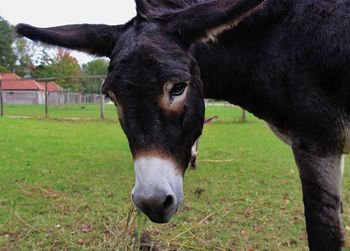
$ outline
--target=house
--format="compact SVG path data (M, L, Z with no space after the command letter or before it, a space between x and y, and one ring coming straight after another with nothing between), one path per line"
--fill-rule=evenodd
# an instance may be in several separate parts
M49 92L62 92L63 90L63 88L54 82L47 82L47 87ZM45 88L45 82L39 82L40 85Z
M0 73L0 79L2 83L1 87L3 95L3 102L6 104L45 104L45 83L41 83L34 80L28 80L22 79L14 73ZM63 90L60 86L53 82L48 82L48 98L49 103L55 104L59 104L64 102L64 95L62 94Z
M0 79L2 83L3 101L6 104L43 104L44 102L45 88L37 82L33 80L23 80L17 75L13 73L0 73Z
M60 86L56 83L51 81L47 82L39 82L34 80L28 79L23 79L14 73L0 73L0 77L3 100L4 104L45 104L45 86L47 83L47 92L48 104L52 105L71 104L93 104L100 103L101 97L100 93L89 93L73 92L69 92L65 90Z
M64 90L63 88L54 82L47 82L48 98L48 103L51 104L59 105L60 104L64 104L67 95L65 95ZM45 91L45 82L39 82L39 83L44 89Z

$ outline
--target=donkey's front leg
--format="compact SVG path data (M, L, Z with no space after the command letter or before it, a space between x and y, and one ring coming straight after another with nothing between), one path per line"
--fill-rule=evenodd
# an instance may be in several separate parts
M309 245L310 250L315 251L328 251L341 250L343 243L343 238L340 214L341 210L341 181L342 171L340 166L342 154L334 150L330 151L318 147L294 145L293 150L298 167L302 184L304 205Z

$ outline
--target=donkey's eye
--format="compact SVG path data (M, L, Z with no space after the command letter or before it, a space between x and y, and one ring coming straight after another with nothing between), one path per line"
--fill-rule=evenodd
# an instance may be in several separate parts
M171 97L178 96L182 95L183 94L185 89L187 86L187 84L185 83L175 83L171 89L169 94Z

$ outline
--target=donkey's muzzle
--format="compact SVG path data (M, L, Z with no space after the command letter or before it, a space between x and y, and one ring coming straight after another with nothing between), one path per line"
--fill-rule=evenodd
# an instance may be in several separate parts
M133 201L136 207L138 208L150 218L150 220L156 223L167 223L170 219L173 214L177 211L178 205L175 195L169 195L171 194L166 195L166 193L159 193L149 198L141 196L133 195Z
M176 171L175 164L171 161L167 159L156 157L147 157L138 157L134 164L136 180L134 188L132 192L132 197L134 205L149 217L152 222L159 223L165 223L169 221L172 215L174 215L178 209L183 197L182 188L182 176Z

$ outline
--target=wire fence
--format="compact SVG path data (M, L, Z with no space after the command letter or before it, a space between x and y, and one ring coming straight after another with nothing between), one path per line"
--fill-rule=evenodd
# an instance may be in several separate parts
M47 94L48 104L53 105L63 105L86 104L95 104L100 103L101 95L94 93L85 93L65 91L49 91ZM21 91L23 90L11 91L3 90L2 93L3 103L11 105L24 105L29 104L36 105L45 104L45 91Z
M62 78L49 78L23 79L13 74L6 74L12 76L16 76L13 78L7 78L0 75L0 116L19 117L71 118L102 119L116 119L116 114L114 105L109 98L105 97L102 93L102 87L104 80L104 76L88 76L80 77L79 80L85 84L74 90L63 88L58 84ZM65 80L77 82L76 78L66 76ZM108 111L106 117L106 107Z
M80 85L79 89L73 90L62 88L55 83L60 83L63 78L54 77L50 78L22 79L17 76L16 78L4 78L0 73L0 116L24 118L49 118L60 119L83 120L94 120L98 119L107 120L117 120L117 115L115 106L113 102L102 94L102 85L106 76L88 76L80 77L79 80L85 84ZM229 108L234 106L226 102L219 102L216 100L206 100L207 106L223 106ZM240 116L242 121L246 121L246 113L243 109ZM78 80L73 77L66 77L65 80L75 82Z

